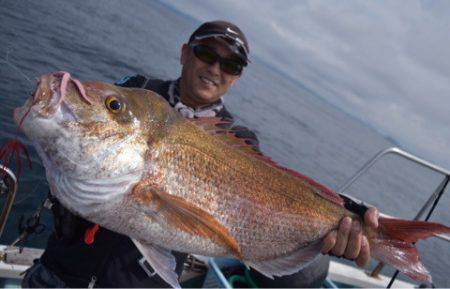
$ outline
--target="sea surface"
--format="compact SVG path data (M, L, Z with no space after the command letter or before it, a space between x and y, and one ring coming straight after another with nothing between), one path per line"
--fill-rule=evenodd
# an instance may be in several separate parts
M37 76L64 69L81 80L99 80L111 83L126 75L143 74L166 79L178 78L180 71L179 55L181 46L200 22L162 2L137 0L133 1L102 0L80 1L50 1L0 0L0 144L16 137L26 145L32 153L32 170L22 169L19 191L5 233L0 240L1 244L9 244L19 236L18 224L21 216L30 217L44 199L48 191L44 170L39 159L30 144L17 129L12 120L12 111L14 107L22 105L34 90ZM252 61L241 78L231 90L225 100L227 106L241 124L253 129L259 137L262 151L279 163L299 171L336 190L374 155L381 150L396 145L394 140L387 140L369 126L365 125L324 101L321 97L280 71L274 69L256 55L252 55ZM442 179L439 175L406 162L397 157L390 156L374 166L372 170L345 192L376 206L385 213L405 218L413 218L418 210ZM448 243L436 239L419 243L423 261L432 273L437 287L450 287L450 247ZM41 220L48 227L42 234L30 236L25 245L39 247L44 247L52 222L49 212L44 209ZM450 224L450 197L447 192L431 219ZM1 203L5 202L5 197L1 196Z

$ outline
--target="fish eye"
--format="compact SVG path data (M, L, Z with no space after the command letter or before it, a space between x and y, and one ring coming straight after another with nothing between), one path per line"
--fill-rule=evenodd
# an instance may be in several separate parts
M122 103L117 97L113 96L108 96L105 101L105 104L109 111L113 113L119 113L124 111L125 109L125 103Z

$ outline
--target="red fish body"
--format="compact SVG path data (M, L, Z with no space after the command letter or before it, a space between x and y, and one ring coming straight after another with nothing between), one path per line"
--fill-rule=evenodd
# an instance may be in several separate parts
M100 82L89 82L82 84L65 73L43 76L37 91L25 106L15 111L15 120L33 142L43 161L52 192L62 204L75 213L106 228L130 236L158 274L172 286L179 286L174 271L175 265L171 250L210 256L228 256L237 258L268 276L280 276L296 272L319 254L323 237L337 226L344 215L356 219L357 215L345 209L343 200L336 194L306 177L277 165L215 125L216 119L189 121L178 115L161 97L150 91L121 88ZM430 276L418 259L418 254L412 243L419 239L442 233L450 232L450 228L437 224L380 218L380 227L376 231L366 227L364 232L370 243L373 257L391 264L414 279L430 281Z

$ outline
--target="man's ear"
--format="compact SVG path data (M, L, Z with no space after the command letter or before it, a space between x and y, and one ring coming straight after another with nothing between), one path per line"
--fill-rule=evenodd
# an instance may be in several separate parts
M240 74L239 76L235 76L233 80L232 81L230 86L234 85L235 82L240 79Z
M189 48L188 43L187 45L186 43L182 45L181 50L180 64L183 65L185 64L188 58Z

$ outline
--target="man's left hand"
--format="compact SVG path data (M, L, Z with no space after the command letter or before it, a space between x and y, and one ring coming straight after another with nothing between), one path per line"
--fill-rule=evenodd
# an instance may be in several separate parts
M368 240L362 233L362 226L358 220L353 220L349 217L344 217L341 221L338 230L334 230L328 233L328 234L324 239L324 244L322 248L322 254L330 253L338 257L342 256L350 260L354 260L359 267L365 267L369 262L371 257L370 254L370 248ZM364 224L376 229L378 226L378 210L371 206L364 215Z

